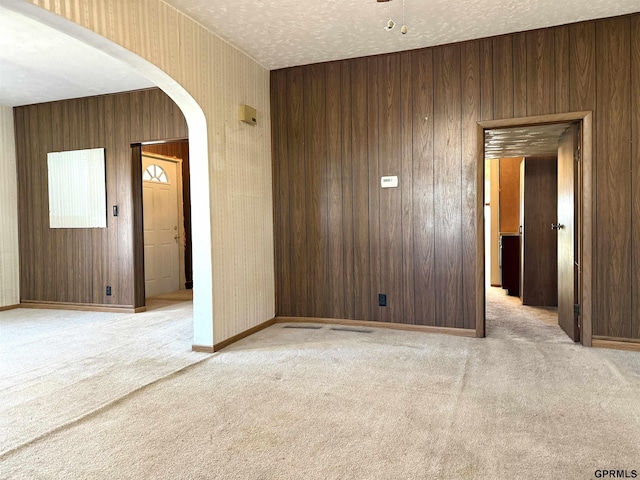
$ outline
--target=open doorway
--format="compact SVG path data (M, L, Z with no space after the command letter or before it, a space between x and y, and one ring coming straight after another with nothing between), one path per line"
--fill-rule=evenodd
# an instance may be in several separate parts
M192 95L164 70L135 52L127 49L115 42L62 16L27 2L8 2L4 7L61 32L67 36L101 51L131 67L165 92L175 103L182 112L188 124L191 163L190 168L191 175L190 192L194 204L192 228L194 257L199 258L193 269L194 286L193 303L193 332L192 345L194 350L211 352L214 346L213 281L211 227L211 194L209 178L209 155L207 119L203 109ZM139 284L138 272L142 270L142 246L138 252L134 244L133 258L135 274L133 279L127 278L127 282L134 281L134 305L144 305L144 277ZM134 204L131 211L124 210L120 213L124 216L134 216L131 220L135 233L141 230L141 201L140 205ZM130 251L117 253L122 256L130 256ZM140 181L134 174L134 187ZM143 140L138 137L132 140Z
M137 234L136 243L143 243L144 257L144 270L145 298L162 296L167 297L173 295L182 299L190 295L193 287L192 266L191 212L189 165L189 146L188 139L168 142L146 144L133 147L134 168L139 168L141 173L142 231Z
M510 296L511 308L517 304L538 306L548 322L557 307L557 323L571 339L589 346L591 341L590 289L591 283L591 115L588 111L579 113L486 122L481 122L482 153L480 169L483 173L485 190L481 203L486 223L479 238L485 242L481 273L485 284L479 337L485 334L487 310L496 308L497 291Z

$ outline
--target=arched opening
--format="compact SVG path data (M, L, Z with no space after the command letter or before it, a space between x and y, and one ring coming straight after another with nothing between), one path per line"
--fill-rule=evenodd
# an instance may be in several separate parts
M193 255L195 259L193 271L193 348L213 349L213 335L211 227L211 220L207 125L204 113L199 105L187 91L166 73L145 59L105 38L70 21L36 6L20 1L11 1L6 7L18 13L42 23L103 52L129 65L158 86L176 103L184 115L188 126L190 149L190 184L192 204L192 221Z

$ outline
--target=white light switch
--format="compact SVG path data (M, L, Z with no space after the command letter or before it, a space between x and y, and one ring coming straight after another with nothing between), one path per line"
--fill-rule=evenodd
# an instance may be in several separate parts
M396 176L385 176L381 177L381 187L384 188L393 188L398 187L398 177Z

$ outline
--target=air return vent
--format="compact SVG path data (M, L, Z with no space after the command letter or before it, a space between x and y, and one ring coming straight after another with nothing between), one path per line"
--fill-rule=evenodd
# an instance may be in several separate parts
M374 331L372 330L364 329L349 327L334 327L330 329L336 331L342 331L356 333L371 333Z
M323 328L321 326L311 325L284 325L283 328L296 329L304 329L315 330Z

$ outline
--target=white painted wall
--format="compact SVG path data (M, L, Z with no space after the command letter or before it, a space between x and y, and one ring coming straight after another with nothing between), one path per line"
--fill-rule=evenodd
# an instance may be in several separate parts
M0 253L0 307L14 305L19 303L19 257L18 234L17 185L15 139L14 134L13 111L12 107L0 105Z

